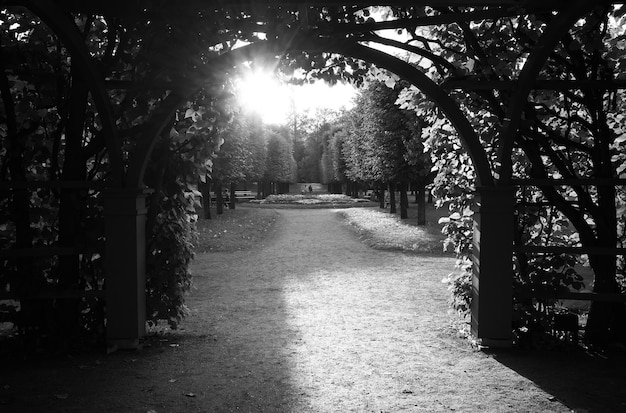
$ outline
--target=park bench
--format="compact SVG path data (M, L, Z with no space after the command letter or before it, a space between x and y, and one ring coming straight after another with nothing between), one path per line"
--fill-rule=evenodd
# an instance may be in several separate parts
M579 327L579 316L571 312L564 312L566 313L554 314L551 318L551 332L553 336L564 335L566 341L574 344L578 342L579 335L579 331L585 327ZM626 302L626 294L620 294L584 292L559 292L547 295L533 295L528 297L543 299L558 300L575 300L594 302L594 301L611 302Z
M254 191L247 190L235 190L235 198L237 202L241 200L249 200L257 198L253 192ZM210 193L211 201L210 201L213 206L216 202L216 194L213 192ZM229 206L230 200L229 196L224 196L224 206Z
M237 201L242 200L248 200L255 199L256 197L253 192L254 191L246 190L236 190L235 193L235 197Z

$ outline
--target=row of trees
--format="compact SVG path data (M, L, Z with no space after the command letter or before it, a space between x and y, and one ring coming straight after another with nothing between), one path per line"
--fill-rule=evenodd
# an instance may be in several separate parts
M359 189L376 188L382 205L384 206L385 192L388 191L392 213L396 212L395 194L398 190L401 196L400 205L402 219L407 217L408 200L407 193L410 184L417 192L418 208L420 212L418 223L423 224L425 220L424 210L425 190L430 178L430 160L422 145L421 126L419 119L414 112L402 109L395 104L402 89L401 84L389 87L383 82L372 77L371 81L361 88L355 100L353 108L319 123L306 133L302 149L300 179L304 181L318 181L328 185L330 192L340 192L345 189L347 194L357 196Z
M217 214L223 213L222 190L228 187L232 196L239 185L253 182L257 183L257 197L263 198L270 194L288 192L289 184L297 180L297 169L294 153L292 136L288 127L264 124L258 115L241 110L238 110L229 126L221 134L224 142L212 160L212 174L202 177L202 193L205 206L204 210L205 218L210 218L210 193L214 192L217 198ZM234 209L234 201L229 204Z
M382 206L386 203L384 193L388 191L392 213L396 212L396 190L400 193L400 218L407 218L408 199L407 194L409 187L417 192L419 223L425 224L425 188L431 177L429 155L424 153L420 121L413 111L402 109L395 104L404 85L398 84L388 85L373 78L360 91L351 110L339 112L320 109L314 113L293 114L289 125L283 126L264 125L259 117L245 111L240 111L223 134L224 142L213 161L213 172L208 185L203 185L204 198L208 199L211 188L217 195L217 213L221 213L221 193L224 185L231 185L231 194L238 183L257 182L260 198L276 191L285 193L288 182L321 182L328 185L331 192L345 192L357 197L359 189L377 188ZM210 210L206 207L205 216L210 217Z

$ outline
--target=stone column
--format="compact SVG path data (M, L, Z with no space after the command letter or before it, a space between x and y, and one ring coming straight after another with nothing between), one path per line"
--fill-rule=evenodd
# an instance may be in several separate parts
M145 201L148 191L137 188L115 188L104 191L105 237L106 317L106 330L107 344L110 349L135 349L140 347L140 340L145 334L146 308L146 299L145 286L146 282L145 255L146 248L145 225L146 212Z
M479 213L475 214L473 240L473 278L471 320L472 334L486 346L511 346L512 334L512 298L514 211L514 188L483 187L478 189Z

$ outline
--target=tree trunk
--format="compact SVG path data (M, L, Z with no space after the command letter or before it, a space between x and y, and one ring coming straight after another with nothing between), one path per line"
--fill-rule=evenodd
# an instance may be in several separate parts
M591 304L585 332L586 341L601 348L605 347L611 342L626 342L626 337L625 329L626 315L624 303L604 302L593 301ZM597 245L610 249L615 248L617 237L617 222L616 217L617 213L615 203L616 192L614 186L598 186L598 208L601 213L593 217L596 222ZM617 268L616 259L613 255L589 255L589 261L594 273L594 293L620 293L620 288L616 279Z
M389 182L388 186L389 192L390 213L394 214L397 212L396 203L395 193L396 191L396 186L394 182Z
M203 214L205 219L212 219L211 214L211 181L207 177L206 182L203 186L204 190L202 194L203 196Z
M386 191L385 186L382 182L381 184L380 182L378 191L379 193L379 205L380 209L384 209L386 208L385 201L386 197L385 193Z
M585 333L586 339L589 343L601 347L605 347L612 342L626 343L626 317L625 304L621 302L592 302L589 313ZM596 225L597 245L611 250L616 247L618 237L617 233L618 221L617 223L616 188L612 185L598 185L597 190L597 196L598 208L591 214ZM603 99L593 95L596 108L598 132L595 137L596 141L594 153L594 167L596 176L609 179L613 177L611 146L610 138L611 134L603 107L604 103ZM589 262L594 271L594 293L620 293L620 288L616 279L617 269L616 257L611 255L589 255Z
M587 322L585 329L585 341L600 348L606 348L609 343L613 341L624 342L624 329L623 325L626 320L626 316L623 302L610 302L592 301ZM590 255L589 259L595 275L593 293L619 293L620 289L614 277L608 277L604 274L615 274L616 268L615 257L603 255Z
M224 200L222 192L222 187L221 183L217 183L215 184L216 204L216 214L219 215L223 214L224 210L223 209Z
M268 196L272 194L271 191L271 182L267 181L262 181L262 198L264 199L268 197Z
M278 195L284 194L284 183L282 182L277 182L276 185L276 191Z
M416 189L415 194L416 192L417 212L417 226L426 226L426 185L424 180L417 181Z
M234 210L235 208L236 199L235 195L236 191L236 185L235 183L231 183L230 186L230 196L229 209Z
M401 219L407 219L408 217L408 203L409 205L407 190L407 183L403 181L404 182L400 182L399 188L400 192L400 215Z
M357 193L358 195L358 186L356 182L348 180L346 183L346 190L345 195L355 198L359 196L354 194Z

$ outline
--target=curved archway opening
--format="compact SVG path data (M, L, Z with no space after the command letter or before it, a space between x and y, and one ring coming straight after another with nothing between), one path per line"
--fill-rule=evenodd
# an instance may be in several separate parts
M576 8L553 14L560 23L553 29L549 27L546 33L555 32L543 43L541 52L530 56L518 80L522 83L515 94L509 107L509 116L512 120L504 134L505 140L500 159L503 165L501 176L494 179L484 149L470 124L457 105L441 87L431 81L419 71L399 59L345 38L307 36L306 28L293 30L298 34L287 42L273 41L261 41L209 59L205 69L195 69L184 74L193 73L194 79L172 86L171 91L145 124L133 153L124 185L129 196L127 208L137 215L142 208L135 203L138 195L137 189L142 187L146 165L153 150L156 138L163 134L176 110L201 86L205 79L209 79L218 72L227 71L244 60L264 55L276 58L288 51L309 50L317 52L329 52L352 57L373 63L397 75L413 84L439 105L455 127L472 159L485 200L497 192L489 189L508 185L508 171L513 142L533 78L539 73L541 65L561 34L565 33L580 12L585 10L587 1L576 2ZM107 135L109 150L116 152L119 148L115 136L116 129L112 119L107 113L106 94L103 90L102 81L99 77L74 30L67 18L54 14L53 1L40 2L39 13L49 19L54 29L83 64L85 75L92 85L93 93L105 122L103 129L108 130ZM491 204L493 212L503 216L501 222L507 224L506 215L512 213L509 203L511 195L507 194L506 199ZM119 165L115 167L115 185L122 186L122 178L116 175L123 174L121 157L113 154ZM483 252L489 248L484 244L476 245ZM486 261L493 263L493 259L486 256ZM507 271L505 263L500 269ZM501 241L495 232L496 242ZM509 254L508 250L501 255Z
M216 72L227 71L243 63L256 59L279 58L288 52L299 52L304 51L320 53L325 52L334 53L359 59L375 65L396 75L416 87L430 99L435 102L457 131L461 141L471 158L476 172L478 186L491 187L495 184L485 151L475 131L454 100L439 86L418 69L404 61L387 53L365 46L353 41L340 41L333 39L312 39L304 37L294 39L287 45L281 42L265 41L244 46L215 58L209 72L203 72L204 76L196 75L196 87L187 89L189 94L171 93L163 107L164 112L159 118L170 119L174 112L189 96L202 87L203 79L213 77ZM154 129L146 133L136 157L131 163L129 170L128 186L141 185L146 165L153 147L154 138L160 134L165 126L165 121L160 127L155 125Z

